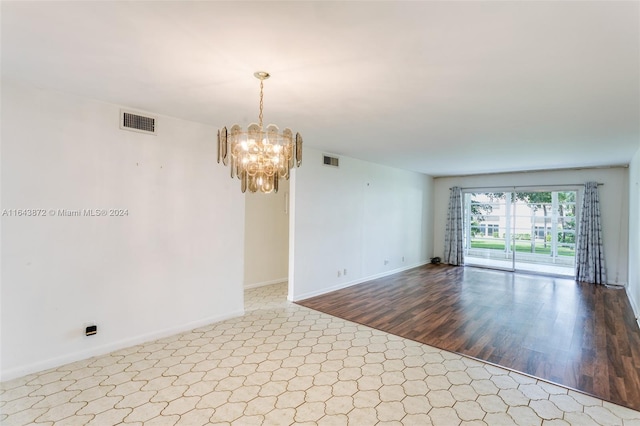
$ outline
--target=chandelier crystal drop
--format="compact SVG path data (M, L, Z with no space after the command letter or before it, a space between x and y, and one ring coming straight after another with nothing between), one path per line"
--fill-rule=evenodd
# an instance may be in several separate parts
M225 166L229 165L231 178L237 177L241 182L241 189L244 194L247 189L251 192L258 192L269 193L278 191L278 183L281 178L289 179L291 168L301 166L302 156L302 136L296 132L295 139L291 129L285 128L281 133L276 125L271 124L263 129L263 89L264 81L270 77L269 73L261 71L253 74L260 80L260 96L258 124L252 122L245 131L237 124L233 125L229 130L225 127L218 131L218 163L222 162Z

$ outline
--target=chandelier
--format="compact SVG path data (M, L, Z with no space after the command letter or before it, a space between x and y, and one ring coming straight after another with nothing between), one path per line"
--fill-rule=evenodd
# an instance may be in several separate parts
M241 189L244 194L248 188L250 192L261 192L266 193L277 192L279 179L283 178L288 180L292 168L301 166L302 154L302 136L297 132L294 139L293 133L289 128L285 128L281 133L276 125L271 124L263 129L263 82L271 76L268 72L260 71L253 74L260 82L260 94L258 124L251 123L245 131L237 124L233 125L229 130L225 127L218 131L218 163L222 162L225 166L230 165L230 172L231 178L237 177L241 182Z

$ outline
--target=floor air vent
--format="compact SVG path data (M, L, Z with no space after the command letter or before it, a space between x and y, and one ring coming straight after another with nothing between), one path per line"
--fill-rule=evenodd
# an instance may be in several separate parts
M339 167L339 159L338 157L334 157L324 154L323 155L323 164L326 165L335 167Z
M148 134L156 135L156 118L151 116L145 116L135 112L123 110L121 110L120 117L120 129L135 131Z

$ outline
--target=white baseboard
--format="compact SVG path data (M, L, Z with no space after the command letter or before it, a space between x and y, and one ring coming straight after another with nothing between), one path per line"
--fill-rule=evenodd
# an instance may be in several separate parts
M339 284L319 290L302 294L293 298L288 295L288 300L292 302L298 302L313 297L318 296L365 282L391 275L410 269L425 265L428 261L418 263L408 266L387 271L351 281Z
M121 349L156 340L218 322L244 315L244 309L223 315L210 317L194 321L178 326L156 331L110 343L87 350L79 351L71 353L26 365L0 371L0 382L6 381L21 377L30 374L62 366L74 362L90 358L96 356L104 355Z
M288 277L283 277L285 278L280 278L278 279L261 282L249 284L244 284L244 289L249 289L256 288L269 285L282 283L288 281Z

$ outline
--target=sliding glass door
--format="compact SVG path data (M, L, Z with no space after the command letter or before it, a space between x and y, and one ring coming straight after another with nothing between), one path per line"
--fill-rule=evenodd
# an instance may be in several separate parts
M465 246L465 264L510 270L530 271L563 276L574 276L576 213L576 191L570 191L488 192L468 192L464 194Z

